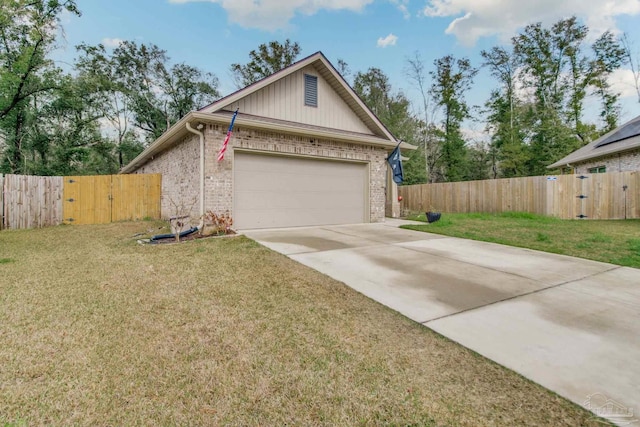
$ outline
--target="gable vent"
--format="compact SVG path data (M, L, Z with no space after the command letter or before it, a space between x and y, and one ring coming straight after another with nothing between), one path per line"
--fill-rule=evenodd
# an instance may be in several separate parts
M318 80L317 76L305 74L304 77L304 82L305 86L304 93L304 98L305 106L318 107L318 84Z

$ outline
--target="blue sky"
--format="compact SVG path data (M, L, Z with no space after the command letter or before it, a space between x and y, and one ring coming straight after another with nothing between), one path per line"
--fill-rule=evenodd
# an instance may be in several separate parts
M449 54L469 57L475 67L481 64L480 51L505 42L526 24L540 21L549 24L574 13L597 34L606 29L628 33L640 55L640 0L533 0L527 3L520 0L109 0L76 0L83 17L64 16L62 20L66 42L53 56L62 63L74 61L76 45L80 43L114 45L120 40L134 40L140 43L153 43L166 50L173 62L184 62L215 74L220 79L220 91L225 95L236 89L228 69L231 63L246 63L249 51L268 41L290 39L301 44L303 57L320 50L335 64L339 57L347 62L353 72L379 67L390 77L394 90L402 90L411 100L417 100L417 94L405 75L406 59L419 52L428 70L436 58ZM640 113L640 106L635 99L630 71L620 71L616 76L616 88L624 94L623 119L631 119ZM495 83L482 71L467 99L473 104L482 104Z

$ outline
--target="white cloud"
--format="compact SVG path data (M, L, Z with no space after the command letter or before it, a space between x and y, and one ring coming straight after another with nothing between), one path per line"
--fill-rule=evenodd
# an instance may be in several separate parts
M389 35L383 38L382 37L377 40L377 47L386 48L384 47L392 46L396 45L397 39L398 41L398 37L391 33Z
M123 40L118 38L103 38L101 42L105 47L110 48L114 48L118 47L122 42L123 44Z
M637 98L638 94L636 91L635 81L635 77L631 69L616 69L609 78L609 82L613 91L621 94L621 98Z
M426 17L455 17L446 30L446 34L454 34L460 42L468 46L473 46L480 37L497 35L503 39L507 39L513 35L520 29L529 24L541 21L545 26L551 24L560 19L575 15L586 23L594 34L599 34L608 29L615 30L615 17L621 15L636 15L640 13L640 0L535 0L531 1L513 0L428 0L423 12Z
M208 2L220 5L227 12L230 21L246 28L255 28L274 31L286 27L295 14L313 15L321 10L347 10L358 12L375 0L170 0L171 3Z
M411 15L408 9L408 6L409 0L390 0L392 4L396 5L396 6L402 13L405 19L409 19Z

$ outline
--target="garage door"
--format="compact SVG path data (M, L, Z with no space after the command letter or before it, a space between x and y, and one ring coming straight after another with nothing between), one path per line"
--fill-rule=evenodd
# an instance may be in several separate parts
M361 163L330 161L305 158L234 152L234 226L239 229L246 229L360 223L365 221L367 210L368 169L366 164Z

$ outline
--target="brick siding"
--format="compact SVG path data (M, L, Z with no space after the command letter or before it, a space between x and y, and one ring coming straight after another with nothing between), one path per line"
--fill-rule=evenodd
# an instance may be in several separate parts
M199 137L195 135L190 135L184 138L170 149L157 155L133 173L162 173L162 189L161 206L162 218L167 219L172 216L181 215L188 215L192 216L196 224L199 211Z
M226 134L227 128L219 125L209 124L205 126L205 209L218 213L229 212L233 217L233 164L234 148L281 153L289 155L314 156L330 159L363 161L370 164L369 188L370 222L383 222L385 215L386 150L378 147L298 136L264 132L242 127L236 127L222 162L216 162L217 154ZM134 173L162 173L162 209L163 219L176 214L174 205L193 206L190 213L193 223L197 223L199 183L199 141L196 135L189 135L171 148L157 156Z
M575 169L575 173L581 174L588 173L588 169L602 166L606 166L606 172L615 172L640 171L640 149L635 150L599 158L595 160L591 160L587 162L574 165Z

